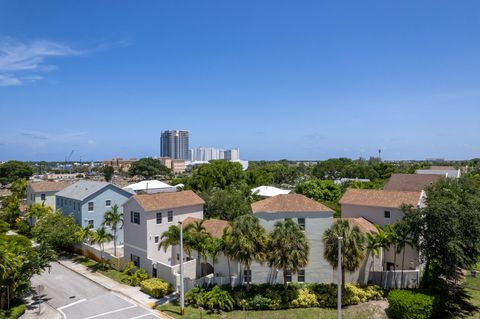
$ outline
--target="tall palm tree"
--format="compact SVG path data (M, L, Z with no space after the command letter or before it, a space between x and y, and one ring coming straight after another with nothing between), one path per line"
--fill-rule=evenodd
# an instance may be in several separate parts
M232 282L231 267L230 262L234 257L234 253L232 249L234 240L232 236L232 228L230 227L225 227L223 231L222 237L223 245L223 249L222 251L227 260L228 269L229 273L229 278L230 286L232 286Z
M124 214L119 211L119 207L116 203L111 209L105 212L104 217L104 222L101 224L108 226L112 229L113 233L114 249L114 254L116 257L117 230L123 228L124 221L123 218Z
M159 250L163 248L166 253L169 246L175 246L180 244L180 228L175 225L171 225L161 236L161 240L158 247ZM192 224L187 224L183 229L183 248L185 252L188 256L191 256L192 248L192 242L190 234L190 231L192 227Z
M401 220L394 225L394 232L395 230L398 246L399 246L402 253L402 257L401 278L401 286L403 285L404 271L405 249L407 245L411 247L414 247L414 243L415 243L411 235L411 230L408 224L402 220Z
M213 273L215 273L215 265L218 260L218 257L223 250L224 252L224 243L222 238L218 238L209 236L208 238L207 236L207 246L208 256L212 259L212 263Z
M324 256L334 269L336 269L338 265L338 237L343 237L341 245L342 251L341 259L342 273L342 291L345 287L345 271L353 272L359 267L365 256L365 246L366 242L365 235L361 232L357 226L353 226L348 220L338 220L327 230L325 232L323 236L324 250Z
M271 234L271 239L268 251L269 267L275 267L278 269L282 269L285 289L287 289L287 272L297 273L301 269L305 267L308 263L309 251L309 244L305 234L297 224L291 220L288 220L283 222L281 221L275 223L274 229Z
M389 230L389 225L387 225L383 228L378 225L375 225L375 226L377 230L376 239L379 245L380 249L381 271L381 282L383 285L383 279L385 268L385 249L387 249L387 251L391 243L391 236Z
M373 268L373 272L375 272L375 256L376 258L379 254L380 250L380 246L377 240L375 235L371 233L367 233L366 236L367 245L366 243L366 249L371 253L373 262L372 266Z
M94 233L93 229L92 231L93 225L91 224L87 224L86 226L82 228L74 234L78 241L79 242L91 242Z
M198 259L197 264L200 268L201 273L201 277L203 277L203 268L201 262L201 257L204 256L206 260L208 252L206 246L205 240L209 235L204 226L203 227L204 220L199 220L201 221L196 221L190 224L189 232L191 244L193 249L197 251L197 255Z
M92 238L92 242L93 244L97 244L100 246L101 250L101 264L104 265L104 244L111 241L113 237L110 233L108 233L105 227L101 226L94 232Z
M250 272L252 262L255 261L262 263L266 260L267 254L267 249L269 242L269 235L261 225L257 217L251 214L247 214L238 217L233 221L231 235L233 240L230 242L232 255L234 259L238 260L244 267L247 272ZM249 290L251 277L249 275L247 282L247 290Z

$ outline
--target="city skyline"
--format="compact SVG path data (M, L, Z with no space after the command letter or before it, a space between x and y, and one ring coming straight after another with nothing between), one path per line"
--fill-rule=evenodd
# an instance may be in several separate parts
M364 2L326 3L314 1L216 2L200 3L192 1L181 4L164 2L120 3L95 2L85 3L0 1L0 109L2 116L0 131L0 160L38 160L61 161L74 149L73 160L100 160L115 157L159 156L159 135L162 130L175 127L189 130L193 137L190 148L209 144L219 148L239 147L245 160L318 160L340 157L354 158L376 156L379 148L385 160L419 160L427 158L465 159L480 157L480 113L479 42L475 40L480 27L477 15L480 3L467 0L460 5L445 1Z

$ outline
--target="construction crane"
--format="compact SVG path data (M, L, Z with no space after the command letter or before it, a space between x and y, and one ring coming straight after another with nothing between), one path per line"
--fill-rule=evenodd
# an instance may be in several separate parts
M72 150L68 156L69 157L65 157L65 162L64 167L65 171L66 169L67 162L69 162L74 152L74 150Z

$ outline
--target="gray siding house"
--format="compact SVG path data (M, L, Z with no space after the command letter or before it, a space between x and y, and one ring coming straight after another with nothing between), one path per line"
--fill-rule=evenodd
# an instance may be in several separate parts
M272 231L276 222L290 219L298 223L304 230L308 241L310 245L309 260L308 266L297 274L287 274L291 282L329 283L333 281L332 274L332 268L323 256L324 246L322 240L323 233L332 225L334 212L329 208L323 205L318 202L299 194L287 194L285 195L280 195L256 202L252 204L252 211L257 218L259 218L261 224L268 232ZM251 277L253 283L269 283L271 284L283 282L283 274L282 270L271 268L265 265L261 265L257 263L253 263L251 269L251 275L244 269L243 274L244 282L247 275Z
M81 227L85 227L89 224L93 224L93 229L100 227L103 222L105 212L111 209L115 204L119 206L119 211L123 212L122 206L133 194L110 183L84 180L80 180L66 188L56 194L56 207L65 215L73 215L76 221ZM117 244L123 245L123 229L119 229L117 233Z

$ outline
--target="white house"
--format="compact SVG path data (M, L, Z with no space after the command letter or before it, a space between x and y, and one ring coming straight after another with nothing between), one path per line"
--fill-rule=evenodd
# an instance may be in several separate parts
M273 230L276 222L290 219L298 223L304 231L310 246L309 259L308 265L297 274L287 273L287 278L294 282L327 283L332 282L332 268L323 256L324 247L322 239L323 233L332 225L334 211L318 202L299 194L286 194L272 197L256 202L251 205L253 214L259 219L262 226L269 232ZM251 276L252 283L283 283L283 274L282 270L271 268L266 265L261 265L253 262L250 273L243 269L243 274L244 282L247 277Z

